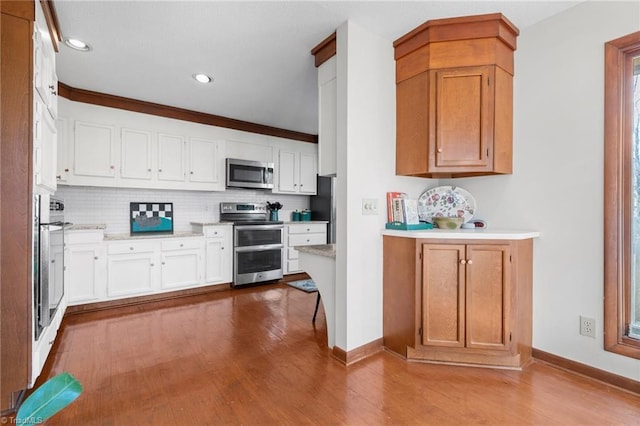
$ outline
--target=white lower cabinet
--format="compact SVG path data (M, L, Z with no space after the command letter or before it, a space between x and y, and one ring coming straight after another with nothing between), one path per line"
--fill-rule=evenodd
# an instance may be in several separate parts
M162 242L161 269L161 289L174 289L197 285L203 283L203 269L204 241L200 238L196 239L184 240L170 240Z
M107 297L112 298L147 294L155 290L155 286L157 282L158 258L158 246L153 242L137 242L108 243L108 260L107 271L108 275L107 286Z
M162 238L142 238L115 240L104 240L103 230L85 231L69 231L66 236L67 245L65 256L67 279L66 289L69 305L91 303L152 294L213 284L232 282L232 264L232 228L230 224L203 227L202 235Z
M232 226L228 224L219 225L192 225L197 232L202 232L205 237L205 284L227 283L232 281Z
M327 238L327 223L314 223L302 222L299 224L289 224L285 226L285 249L286 259L283 273L288 274L302 272L299 268L298 259L298 252L294 247L301 246L321 244L326 244Z
M91 230L89 231L67 231L65 237L67 246L65 259L67 300L69 305L74 305L99 301L106 297L106 288L107 268L105 247L102 242L103 230Z

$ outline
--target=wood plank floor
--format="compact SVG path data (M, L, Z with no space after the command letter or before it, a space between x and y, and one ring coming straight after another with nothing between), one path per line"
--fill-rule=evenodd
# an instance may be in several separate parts
M640 397L560 370L542 363L534 363L521 372L514 371L409 363L383 351L347 368L331 357L327 348L324 312L320 308L316 328L311 323L316 296L279 284L219 292L150 304L68 316L41 379L67 370L83 384L84 391L78 400L50 419L46 424L61 425L291 424L406 425L424 424L575 425L640 425Z

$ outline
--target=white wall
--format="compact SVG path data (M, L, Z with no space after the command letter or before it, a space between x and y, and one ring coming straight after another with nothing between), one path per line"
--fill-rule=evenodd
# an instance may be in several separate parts
M476 198L478 210L476 217L486 219L491 227L517 228L539 230L543 235L534 243L533 344L535 348L640 381L640 361L616 355L603 350L603 167L604 42L640 30L640 2L586 2L521 31L516 52L514 87L514 160L513 175L506 176L447 180L440 183L460 186L470 191ZM597 339L579 335L579 315L596 318Z
M338 118L337 229L336 290L336 346L348 351L382 337L382 230L386 221L386 191L401 191L416 199L425 189L438 185L436 180L395 176L395 67L392 42L369 32L353 22L347 22L337 29ZM378 200L378 215L368 216L362 215L362 198Z

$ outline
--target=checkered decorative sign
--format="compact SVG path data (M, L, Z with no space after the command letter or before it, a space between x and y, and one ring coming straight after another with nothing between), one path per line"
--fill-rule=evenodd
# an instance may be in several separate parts
M173 233L173 203L130 202L130 230L131 234L157 233Z

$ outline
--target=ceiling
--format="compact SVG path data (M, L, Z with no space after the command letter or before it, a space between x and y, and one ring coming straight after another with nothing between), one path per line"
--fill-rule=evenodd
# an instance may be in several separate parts
M581 2L579 1L190 1L82 1L54 0L63 37L78 38L90 44L93 50L86 53L75 51L61 43L57 59L57 73L60 81L72 87L152 102L310 134L317 134L317 73L310 50L348 20L391 42L429 19L499 12L503 13L521 30ZM191 76L199 71L214 77L214 81L207 85L196 83Z

